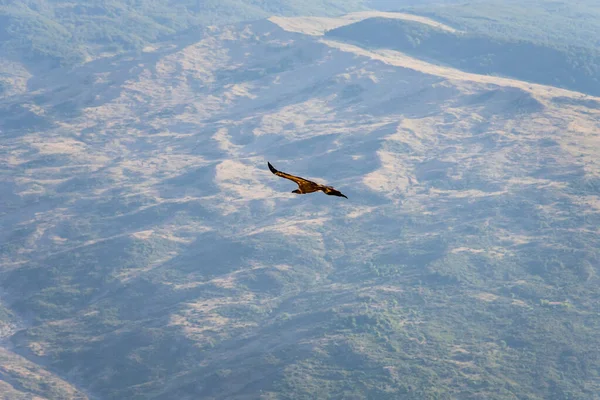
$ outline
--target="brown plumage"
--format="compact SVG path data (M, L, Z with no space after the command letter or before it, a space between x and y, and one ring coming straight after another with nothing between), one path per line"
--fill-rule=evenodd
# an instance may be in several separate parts
M316 183L303 178L299 177L276 170L268 161L268 166L271 172L276 175L293 181L298 184L299 188L291 193L301 194L305 194L314 192L319 191L323 191L325 194L330 195L347 198L348 197L337 190L330 186L322 185Z

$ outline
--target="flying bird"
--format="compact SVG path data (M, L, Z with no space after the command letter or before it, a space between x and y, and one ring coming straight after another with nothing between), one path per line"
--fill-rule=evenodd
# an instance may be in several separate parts
M276 170L268 161L268 166L271 172L276 175L293 181L299 186L299 189L292 191L292 193L301 194L305 194L314 192L321 191L328 195L330 195L347 198L348 197L337 190L330 186L322 185L302 178Z

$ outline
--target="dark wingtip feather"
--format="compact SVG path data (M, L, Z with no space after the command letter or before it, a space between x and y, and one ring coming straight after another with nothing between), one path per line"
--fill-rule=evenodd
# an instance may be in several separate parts
M268 162L268 166L270 170L273 174L276 174L278 171L269 163L271 162Z

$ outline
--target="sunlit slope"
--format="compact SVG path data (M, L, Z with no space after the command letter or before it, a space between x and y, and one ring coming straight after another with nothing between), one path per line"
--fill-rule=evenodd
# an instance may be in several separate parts
M3 143L1 223L3 304L10 312L1 318L14 327L6 337L13 350L98 398L217 399L284 398L528 399L561 398L588 399L600 392L599 372L598 263L600 208L599 99L573 92L434 66L396 52L375 52L286 30L268 21L209 30L185 43L166 43L136 58L121 57L88 63L64 78L57 74L30 82L31 92L6 99L1 111ZM293 183L272 175L266 167L267 159L279 169L337 187L349 200L322 195L295 196Z

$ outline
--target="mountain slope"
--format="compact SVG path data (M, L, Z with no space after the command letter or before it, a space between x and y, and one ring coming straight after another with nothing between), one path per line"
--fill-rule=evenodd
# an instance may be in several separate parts
M558 86L594 95L600 95L600 82L598 78L600 71L600 52L594 49L579 47L560 48L555 46L527 41L523 39L513 40L478 34L459 32L447 27L441 29L435 26L400 19L378 18L371 18L327 31L326 36L336 39L348 41L373 48L387 48L401 51L415 57L472 72L480 74L507 76L526 81Z
M23 60L29 68L36 71L63 65L68 66L99 57L134 50L139 51L158 40L181 34L190 28L264 18L273 15L316 15L329 16L362 9L362 1L312 0L300 2L272 0L263 1L215 0L194 1L190 0L165 1L143 0L134 1L100 0L80 4L62 0L25 0L0 4L0 57L16 61Z
M20 328L9 337L12 350L99 398L213 399L280 398L532 399L555 398L593 399L600 391L598 274L600 175L598 136L599 99L560 89L463 72L426 63L389 50L376 52L284 29L268 20L207 30L182 42L165 42L140 56L126 55L87 63L65 76L58 71L29 81L31 91L8 98L2 105L3 164L1 209L1 270L3 321ZM333 185L349 196L349 200L321 195L293 196L294 185L272 175L266 168L267 159L282 170ZM298 20L294 25L299 32L304 24L314 34L315 21Z
M437 4L417 3L408 8L400 7L400 4L394 4L395 12L400 8L405 12L426 16L450 25L458 29L475 34L482 34L509 41L516 41L523 40L563 49L570 47L588 48L597 50L600 46L598 39L600 32L600 6L595 0L584 0L575 3L563 0L558 0L550 2L542 0L487 0L466 3L462 2L449 2L441 7ZM372 7L380 9L387 9L376 4L370 3Z

